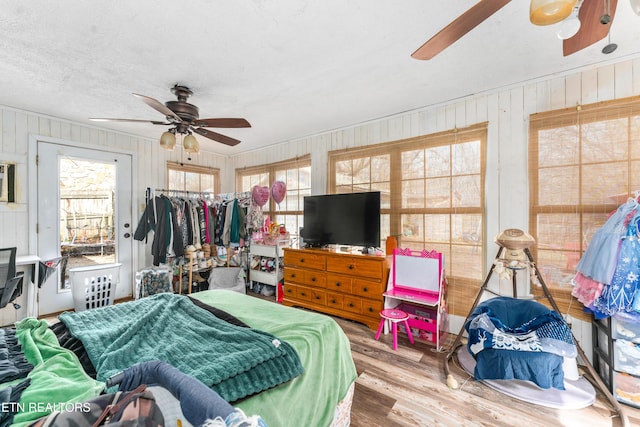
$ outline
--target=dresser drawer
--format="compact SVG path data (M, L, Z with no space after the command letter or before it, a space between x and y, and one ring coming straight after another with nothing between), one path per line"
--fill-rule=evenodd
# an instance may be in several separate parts
M364 256L360 257L336 256L328 255L326 261L327 265L326 267L327 271L358 276L373 280L382 280L384 273L384 259L375 258L375 257L368 258Z
M353 281L353 288L352 293L366 298L380 299L386 285L380 282L373 282L365 280L355 279Z
M326 305L326 291L307 287L302 287L297 287L296 292L296 298L300 300L316 303L317 304Z
M362 313L362 299L360 298L348 295L343 296L343 310L346 311L359 314Z
M308 270L301 269L297 268L286 267L284 274L285 283L291 282L304 285L308 285L312 287L322 288L326 288L326 273L320 271Z
M321 288L326 288L326 273L322 272L309 270L310 271L305 271L304 278L304 284L314 287Z
M381 300L362 299L362 314L367 315L378 317L379 313L383 308L383 301Z
M353 280L351 277L347 276L328 273L326 277L326 287L330 290L343 292L347 293L351 293L353 288L352 285Z
M296 267L320 270L325 270L326 264L326 254L317 254L304 251L289 250L285 249L284 256L284 262L285 266L292 266Z
M284 296L288 298L296 298L298 287L297 285L289 283L285 283L284 290Z
M305 281L305 275L306 271L301 269L286 267L284 270L284 278L285 282L289 282L304 283Z
M332 308L342 310L343 308L343 303L344 295L342 294L331 292L327 292L327 306L332 307Z

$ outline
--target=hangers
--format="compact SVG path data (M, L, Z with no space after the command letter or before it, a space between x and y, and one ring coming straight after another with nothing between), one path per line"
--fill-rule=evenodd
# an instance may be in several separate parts
M153 190L153 197L157 193L171 197L175 197L179 195L183 195L187 198L200 198L206 201L226 201L236 199L240 201L250 200L251 192L232 192L216 194L209 192L199 192L180 190L174 190L157 188ZM151 196L151 190L148 186L146 190L147 197Z

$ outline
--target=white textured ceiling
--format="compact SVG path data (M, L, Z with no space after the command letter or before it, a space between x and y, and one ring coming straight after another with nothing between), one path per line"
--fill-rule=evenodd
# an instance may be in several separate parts
M562 56L562 43L555 35L557 27L536 27L528 22L529 1L515 0L429 62L412 59L410 54L445 25L477 2L473 0L193 0L180 2L160 0L97 1L77 0L4 0L0 6L0 104L52 116L157 139L164 127L140 123L89 123L88 117L109 117L162 120L163 116L130 94L134 92L152 97L162 102L175 99L169 90L176 82L190 87L195 93L188 101L200 107L200 117L245 117L253 126L249 129L212 129L243 141L233 148L197 136L204 150L232 154L459 98L467 95L640 54L640 17L633 13L628 0L620 0L610 36L619 47L612 55L600 53L607 39L566 58Z

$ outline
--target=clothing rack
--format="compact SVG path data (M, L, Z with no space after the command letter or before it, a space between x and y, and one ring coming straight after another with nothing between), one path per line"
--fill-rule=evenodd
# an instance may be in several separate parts
M239 199L243 198L247 198L251 196L251 192L247 191L243 192L231 192L215 194L210 192L200 192L185 190L179 190L165 189L157 188L153 190L149 187L147 187L146 192L147 198L150 198L151 194L159 193L176 194L176 195L180 194L188 196L200 196L209 198L229 200L235 198Z
M154 197L159 194L163 194L169 197L176 196L183 196L187 198L197 197L209 201L228 201L236 199L245 203L247 201L252 204L251 191L239 192L231 192L215 194L208 192L202 192L183 190L177 190L158 188L153 189L147 186L145 193L145 203L149 204ZM189 262L189 282L188 293L191 293L192 279L193 272L194 252L188 256ZM226 246L226 257L227 267L230 267L230 260L236 250L231 246ZM179 292L182 292L182 286L183 264L179 264ZM148 240L145 235L145 242Z

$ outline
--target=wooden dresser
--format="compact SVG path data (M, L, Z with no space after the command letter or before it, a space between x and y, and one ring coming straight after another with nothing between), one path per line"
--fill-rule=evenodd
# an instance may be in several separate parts
M298 249L284 248L284 290L283 305L298 306L357 321L367 325L371 329L376 330L380 321L379 313L383 306L383 293L386 288L389 267L385 257L347 253L342 253L327 249Z

